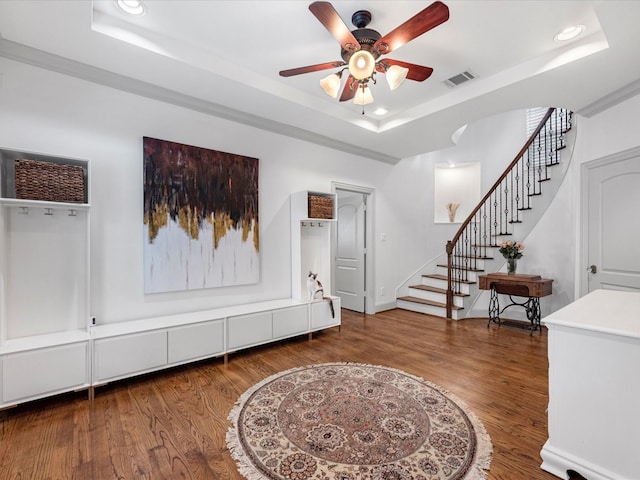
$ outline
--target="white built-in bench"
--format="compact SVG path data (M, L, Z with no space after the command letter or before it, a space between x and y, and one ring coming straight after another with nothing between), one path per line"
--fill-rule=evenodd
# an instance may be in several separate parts
M93 388L109 382L149 372L217 356L223 356L226 364L229 353L283 339L305 334L311 339L312 332L341 325L340 297L333 297L335 319L331 314L328 302L321 300L310 303L293 299L283 299L221 308L217 309L95 326L91 327L92 379L89 395L93 398Z

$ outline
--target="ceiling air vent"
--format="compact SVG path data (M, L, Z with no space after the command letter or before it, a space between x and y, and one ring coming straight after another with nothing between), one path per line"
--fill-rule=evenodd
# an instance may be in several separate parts
M465 71L461 73L451 77L444 82L447 86L451 87L455 87L468 81L475 78L473 74L472 75L469 71Z

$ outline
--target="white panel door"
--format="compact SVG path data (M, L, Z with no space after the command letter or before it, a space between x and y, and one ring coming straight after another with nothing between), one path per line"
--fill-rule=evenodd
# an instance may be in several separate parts
M600 288L607 289L640 291L640 254L637 249L640 243L640 150L633 155L617 161L605 162L598 166L587 169L587 208L588 256L587 260L589 292Z
M341 299L342 307L359 312L365 312L365 194L350 192L338 192L337 227L336 270L336 293Z

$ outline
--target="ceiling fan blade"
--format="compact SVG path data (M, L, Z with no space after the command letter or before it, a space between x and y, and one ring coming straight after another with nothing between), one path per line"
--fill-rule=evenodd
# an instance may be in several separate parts
M374 44L373 49L381 54L386 54L393 51L449 19L449 9L443 2L436 1L386 35L381 38Z
M354 98L357 88L357 82L352 76L348 76L347 80L339 101L341 102L350 100Z
M386 69L384 63L387 66L395 65L409 69L409 71L406 78L415 81L421 82L430 77L433 72L433 68L414 64L388 58L385 58L376 64L376 70L381 73L385 73Z
M302 67L279 71L279 76L288 77L308 73L329 69L333 68L337 68L347 65L342 61L333 61L335 62L330 62Z
M360 49L360 45L357 40L333 7L331 3L318 1L309 5L309 9L341 45L342 49L349 51L356 51Z

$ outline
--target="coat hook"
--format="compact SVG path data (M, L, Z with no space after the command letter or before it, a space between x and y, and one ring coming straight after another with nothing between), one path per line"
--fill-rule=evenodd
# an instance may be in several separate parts
M76 214L76 210L74 209L69 209L69 213L68 215L72 217L78 216Z
M45 213L43 214L47 215L52 216L54 213L52 208L45 208Z
M28 207L22 206L20 206L19 209L19 213L22 214L28 214Z

